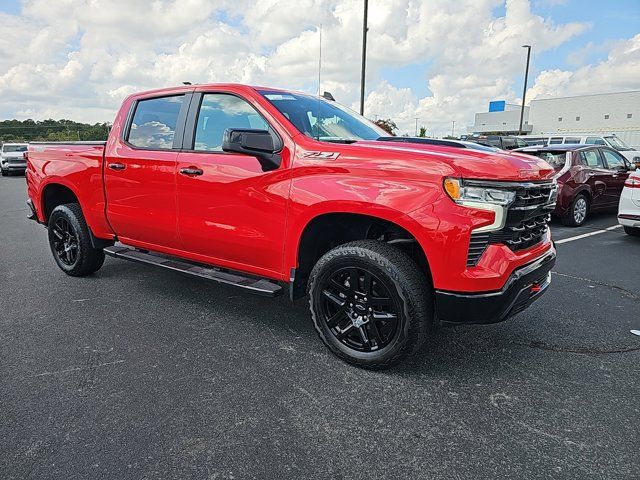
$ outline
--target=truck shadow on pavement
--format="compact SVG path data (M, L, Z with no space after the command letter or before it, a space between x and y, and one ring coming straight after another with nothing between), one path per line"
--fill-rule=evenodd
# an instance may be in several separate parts
M139 312L152 311L151 320L145 323L145 328L155 329L154 335L162 336L164 330L170 328L173 333L187 324L213 337L228 336L228 342L244 335L245 348L290 350L298 353L296 361L306 365L317 360L338 369L346 364L331 354L320 341L311 322L306 299L300 299L292 305L286 295L273 299L252 295L234 288L179 274L121 261L109 259L95 278L118 280L117 284L137 284L133 295L139 303ZM385 375L407 375L426 374L435 376L454 375L460 378L472 377L484 369L511 368L515 364L523 365L532 353L536 338L527 338L530 329L526 325L537 320L530 318L546 315L540 300L537 307L501 324L441 328L429 337L423 349L413 356L409 356L400 364L385 371ZM184 330L185 337L177 341L187 343L192 332ZM206 336L203 345L206 349Z

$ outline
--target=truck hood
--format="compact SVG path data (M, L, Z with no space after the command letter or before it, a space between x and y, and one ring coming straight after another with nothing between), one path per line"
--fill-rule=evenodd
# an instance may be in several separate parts
M530 181L551 179L555 173L554 169L545 161L536 157L529 155L504 151L489 152L471 149L431 145L369 141L359 141L351 145L370 148L376 152L385 151L391 163L395 155L400 155L404 157L408 154L417 161L440 161L452 167L460 178L495 180L518 181Z

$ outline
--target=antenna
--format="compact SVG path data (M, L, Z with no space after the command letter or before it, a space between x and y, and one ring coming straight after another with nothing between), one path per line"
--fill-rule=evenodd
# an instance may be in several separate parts
M319 49L318 70L318 95L320 95L321 89L321 80L322 58L322 24L320 24L319 31Z

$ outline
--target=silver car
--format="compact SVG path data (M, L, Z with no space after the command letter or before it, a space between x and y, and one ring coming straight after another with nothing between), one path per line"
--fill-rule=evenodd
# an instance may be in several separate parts
M16 172L24 174L27 165L23 154L27 151L27 143L4 143L0 151L0 167L2 176L6 176L10 173Z

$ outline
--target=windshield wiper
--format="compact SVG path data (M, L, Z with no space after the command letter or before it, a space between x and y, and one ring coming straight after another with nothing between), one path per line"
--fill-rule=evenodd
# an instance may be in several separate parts
M320 141L328 142L333 143L347 144L351 144L356 142L359 140L349 139L321 139Z

